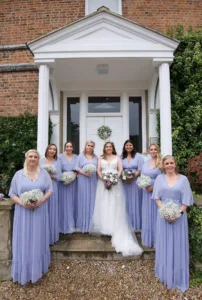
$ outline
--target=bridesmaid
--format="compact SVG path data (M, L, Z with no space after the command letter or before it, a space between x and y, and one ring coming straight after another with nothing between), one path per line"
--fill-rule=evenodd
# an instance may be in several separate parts
M151 157L151 158L144 163L141 173L141 175L149 176L151 179L151 186L147 187L146 189L142 191L142 228L141 233L142 245L149 247L151 247L155 245L156 224L157 214L157 207L156 203L151 199L152 195L153 187L156 177L161 174L162 162L162 160L159 147L155 144L152 144L149 148L149 153Z
M77 211L76 228L82 232L90 232L92 223L92 217L94 209L96 189L97 183L97 176L96 172L92 174L87 173L82 170L84 166L91 164L95 165L97 169L97 164L98 160L96 154L95 156L94 151L95 143L92 141L87 141L85 145L84 151L78 156L76 168L78 172L78 196Z
M60 169L60 164L57 158L57 147L55 144L51 144L47 146L45 153L45 157L40 159L40 164L42 168L46 165L52 165L55 170L55 174L49 174L52 180L53 188L53 193L50 198L48 202L49 221L50 233L50 244L52 245L58 241L59 239L59 229L58 208L58 181L60 177L61 170Z
M67 185L60 181L59 184L59 227L60 231L64 234L69 233L73 233L75 230L75 209L76 201L77 181L75 177L75 180L71 183ZM77 156L78 155L74 154L74 149L73 145L71 141L67 141L64 146L64 153L59 155L59 159L61 167L61 172L75 171L76 159L77 161Z
M123 182L126 198L126 207L129 219L129 223L131 227L135 230L140 230L141 228L141 219L142 197L142 192L138 187L136 183L136 179L140 174L144 161L144 160L141 154L137 153L135 150L135 146L133 142L129 140L126 140L124 144L122 154L121 156L123 165L123 169L128 169L132 170L134 174L134 178L131 179Z
M178 288L184 293L189 287L189 252L188 229L187 215L186 211L187 207L193 204L193 197L189 182L186 176L179 174L176 169L177 165L176 161L173 157L168 155L163 158L163 168L164 174L158 176L155 182L152 198L156 201L158 208L160 208L169 201L172 201L179 206L181 214L179 218L172 220L164 219L160 218L159 211L157 214L156 243L155 247L156 249L155 272L156 276L170 289Z
M49 237L48 200L53 191L51 178L47 172L39 167L39 154L36 150L32 149L25 154L26 157L23 169L16 172L12 180L9 195L15 203L15 207L12 244L12 256L13 254L11 276L14 282L18 282L19 284L24 285L30 281L34 283L41 278L43 274L47 272L50 262ZM42 200L37 202L34 207L34 212L33 210L33 206L23 204L20 198L22 193L30 191L36 189L40 189L44 194Z

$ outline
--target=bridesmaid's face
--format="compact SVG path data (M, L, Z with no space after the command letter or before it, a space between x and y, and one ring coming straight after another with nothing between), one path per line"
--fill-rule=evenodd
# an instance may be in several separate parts
M156 147L152 145L149 150L150 155L154 158L158 157L157 156L158 151Z
M113 146L109 143L110 144L106 144L105 149L105 153L108 154L112 154L113 150Z
M71 143L67 143L65 148L65 152L68 154L72 154L73 150L73 147Z
M32 152L30 152L27 157L26 159L28 167L29 166L37 166L39 162L39 158L37 154L38 153Z
M165 160L164 163L163 167L164 167L166 173L171 173L176 171L176 165L175 161L171 158L169 158Z
M129 142L127 144L126 142L125 149L127 153L131 153L134 148L133 144Z
M50 157L54 157L56 153L56 146L53 145L49 147L51 148L48 149L48 156Z
M88 144L87 142L85 149L86 153L92 154L94 151L94 149L95 145L93 143L89 142Z

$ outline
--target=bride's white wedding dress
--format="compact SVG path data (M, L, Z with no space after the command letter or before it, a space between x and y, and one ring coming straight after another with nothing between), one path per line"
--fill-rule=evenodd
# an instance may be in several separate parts
M116 252L121 252L123 256L136 255L141 255L143 251L139 246L135 235L130 229L128 224L126 211L125 204L125 197L123 187L121 182L119 181L117 185L112 186L110 190L106 189L102 180L98 180L96 195L95 206L93 216L93 220L92 231L94 232L112 236L111 242L113 247L115 248ZM101 164L102 173L118 173L117 168L117 157L112 160L109 164L106 160L102 159Z

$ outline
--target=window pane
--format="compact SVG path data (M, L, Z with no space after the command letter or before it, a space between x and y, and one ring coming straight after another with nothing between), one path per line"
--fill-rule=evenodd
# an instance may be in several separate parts
M120 97L89 97L88 100L88 112L91 113L113 113L120 112Z
M119 2L119 0L109 0L111 1L107 0L85 0L88 1L88 14L92 13L96 11L97 11L97 9L103 6L104 6L110 9L110 11L117 13L121 13L119 11L119 6L118 8Z
M80 99L75 97L73 98L67 98L67 139L68 141L72 141L75 148L75 152L78 153L79 153L79 117L80 103Z
M142 152L142 132L141 119L142 121L141 114L141 97L130 97L129 100L129 130L130 138L134 143L138 152Z

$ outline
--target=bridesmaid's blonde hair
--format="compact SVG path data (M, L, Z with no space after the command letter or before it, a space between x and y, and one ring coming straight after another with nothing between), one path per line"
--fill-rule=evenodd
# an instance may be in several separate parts
M177 160L171 155L167 155L163 157L162 162L162 169L165 174L165 171L164 164L167 159L172 159L175 163L176 164L175 173L178 174L179 172L178 171L178 167Z
M29 176L27 168L27 158L30 152L31 154L32 152L36 154L37 154L38 158L38 163L36 171L37 175L37 179L38 178L40 171L40 163L39 158L40 160L40 154L37 150L33 149L28 150L25 154L24 168L23 169L24 171L23 172L26 177L30 177Z
M158 145L153 143L153 145L152 143L149 147L149 151L151 147L151 146L155 146L157 150L157 157L155 165L156 168L162 169L163 165L162 164L162 156L160 152L160 149Z
M94 146L95 148L95 142L91 140L87 140L89 141L86 141L85 146L83 152L85 155L86 153L86 146L88 143L92 143ZM92 154L94 155L94 149Z

